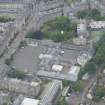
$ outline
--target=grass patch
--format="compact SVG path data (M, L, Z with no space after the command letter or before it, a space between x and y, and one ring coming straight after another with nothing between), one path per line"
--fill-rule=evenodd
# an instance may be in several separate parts
M98 42L105 32L103 31L92 31L91 34L91 38L95 43Z

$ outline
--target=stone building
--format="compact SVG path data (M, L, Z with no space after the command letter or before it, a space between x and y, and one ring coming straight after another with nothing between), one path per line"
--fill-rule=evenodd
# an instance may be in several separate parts
M18 93L24 94L30 96L37 96L39 94L40 90L40 84L37 82L30 82L30 83L25 81L17 80L19 79L15 79L3 78L5 79L1 79L0 82L0 89L2 90L6 90Z

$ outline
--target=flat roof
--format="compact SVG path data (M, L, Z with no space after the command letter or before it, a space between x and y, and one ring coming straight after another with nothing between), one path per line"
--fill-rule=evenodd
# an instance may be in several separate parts
M53 65L52 68L53 70L58 71L62 71L63 67L62 65Z
M105 28L105 21L93 21L88 25L92 28L103 28L101 27Z
M24 98L21 105L38 105L40 100L33 99L29 98Z
M72 66L70 69L69 74L78 75L80 71L80 67L78 66Z

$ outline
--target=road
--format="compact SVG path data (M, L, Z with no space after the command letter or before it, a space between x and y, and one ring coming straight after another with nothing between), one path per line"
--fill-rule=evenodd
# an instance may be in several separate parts
M90 81L86 87L82 95L81 102L82 103L84 103L86 99L86 96L89 90L90 89L94 88L94 84L97 80L97 76L100 72L102 70L103 66L101 66L97 71L97 73L88 81Z

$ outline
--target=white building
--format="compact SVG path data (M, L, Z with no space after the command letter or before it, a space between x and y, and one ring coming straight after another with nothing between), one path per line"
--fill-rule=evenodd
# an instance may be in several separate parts
M24 98L21 104L22 105L38 105L40 101L40 100L33 99L29 98Z
M92 21L91 23L90 21L89 27L92 29L105 29L105 21Z
M52 68L53 71L60 72L62 71L63 67L62 65L53 65Z
M77 81L80 70L80 67L78 66L72 66L69 71L69 75L71 79L72 77L72 81Z

